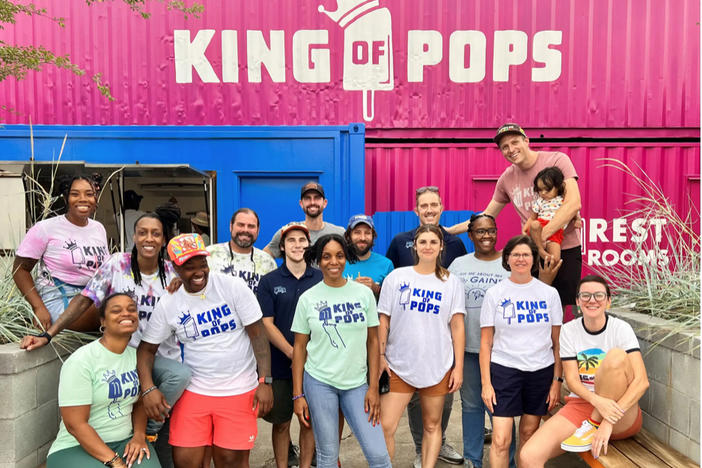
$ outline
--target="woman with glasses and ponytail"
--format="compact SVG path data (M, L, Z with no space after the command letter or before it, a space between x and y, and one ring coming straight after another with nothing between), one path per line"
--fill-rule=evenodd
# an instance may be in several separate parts
M512 439L512 431L515 417L520 417L519 428L519 443L523 446L539 427L541 419L558 401L563 380L559 350L559 334L562 322L562 308L557 290L532 276L538 269L538 250L531 238L522 234L509 240L502 251L502 267L509 272L509 277L488 289L482 303L480 317L481 335L479 359L483 401L492 415L493 434L490 450L490 466L494 468L507 468L509 461L509 449Z
M164 230L164 224L157 214L147 213L138 218L135 224L133 237L134 243L131 253L115 253L99 269L85 287L82 292L73 299L66 310L47 332L51 338L84 314L89 314L102 304L105 298L115 293L127 293L133 297L138 307L139 321L138 329L133 333L129 345L133 347L137 347L154 308L170 283L176 276L172 263L165 258L165 239L169 236ZM182 362L179 344L173 338L160 346L154 365L154 379L158 388L149 392L148 400L165 401L170 408L177 400L190 381L190 371ZM46 336L30 336L23 339L20 347L30 350L46 345L49 340ZM147 426L147 435L152 442L164 423L150 419ZM168 466L169 453L158 453L164 466Z
M642 414L638 402L645 392L649 384L638 341L632 328L629 324L606 313L611 305L610 288L602 276L588 275L581 280L577 288L576 301L582 316L563 325L560 334L560 354L567 383L571 393L566 399L566 405L536 432L522 450L520 467L543 467L547 460L567 451L574 452L591 451L594 458L607 453L608 442L633 436L642 428Z

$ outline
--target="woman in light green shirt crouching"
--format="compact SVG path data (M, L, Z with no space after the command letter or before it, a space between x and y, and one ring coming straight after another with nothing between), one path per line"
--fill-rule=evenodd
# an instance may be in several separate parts
M123 293L116 293L106 298L99 312L103 337L80 348L67 359L62 368L59 383L58 399L62 419L57 437L49 452L46 468L99 468L105 466L119 468L130 466L136 462L142 468L161 468L157 456L145 439L146 415L141 405L139 380L136 370L136 350L128 345L131 336L138 326L138 309L130 295Z

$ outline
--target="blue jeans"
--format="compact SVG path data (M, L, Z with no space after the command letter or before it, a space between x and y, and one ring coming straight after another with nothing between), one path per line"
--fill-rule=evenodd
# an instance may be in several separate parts
M482 467L484 442L484 416L487 409L482 400L481 393L481 380L478 354L466 352L464 356L464 377L463 384L460 390L462 408L463 454L464 458L471 461L476 468ZM516 468L515 458L516 442L516 431L513 424L512 433L512 440L509 451L510 468Z
M368 416L364 409L364 400L368 388L367 384L348 390L341 390L317 380L305 372L303 386L309 408L317 453L317 468L336 468L339 455L338 418L340 408L359 443L370 468L392 468L381 425L373 426L368 420Z

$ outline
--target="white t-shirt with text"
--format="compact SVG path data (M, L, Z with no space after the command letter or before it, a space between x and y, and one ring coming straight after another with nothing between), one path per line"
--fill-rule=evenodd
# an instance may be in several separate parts
M542 369L554 363L552 335L552 327L562 325L562 307L557 290L534 278L526 284L516 284L508 278L487 290L481 309L480 323L481 327L494 327L494 332L491 361L503 366L526 371L534 371Z
M249 337L244 327L262 318L261 309L253 293L241 279L217 273L210 273L207 285L198 293L190 294L182 287L172 295L167 294L159 301L143 334L142 341L156 344L166 341L173 333L183 346L183 362L191 369L192 378L187 390L197 394L213 396L229 396L243 394L257 387L257 365Z
M426 275L417 273L412 266L395 269L388 275L383 283L378 304L378 313L390 316L390 326L385 354L390 369L406 382L417 388L431 387L441 381L453 364L454 358L450 321L454 314L465 314L465 298L463 285L456 275L450 274L443 282L433 273Z

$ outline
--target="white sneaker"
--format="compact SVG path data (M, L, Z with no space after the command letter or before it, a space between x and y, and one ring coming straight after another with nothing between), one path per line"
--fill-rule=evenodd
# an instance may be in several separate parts
M462 455L457 452L454 448L447 443L445 443L441 446L438 458L439 459L449 464L460 465L464 463L464 459Z
M413 466L413 468L421 468L422 466L422 461L421 454L417 454L414 461Z

